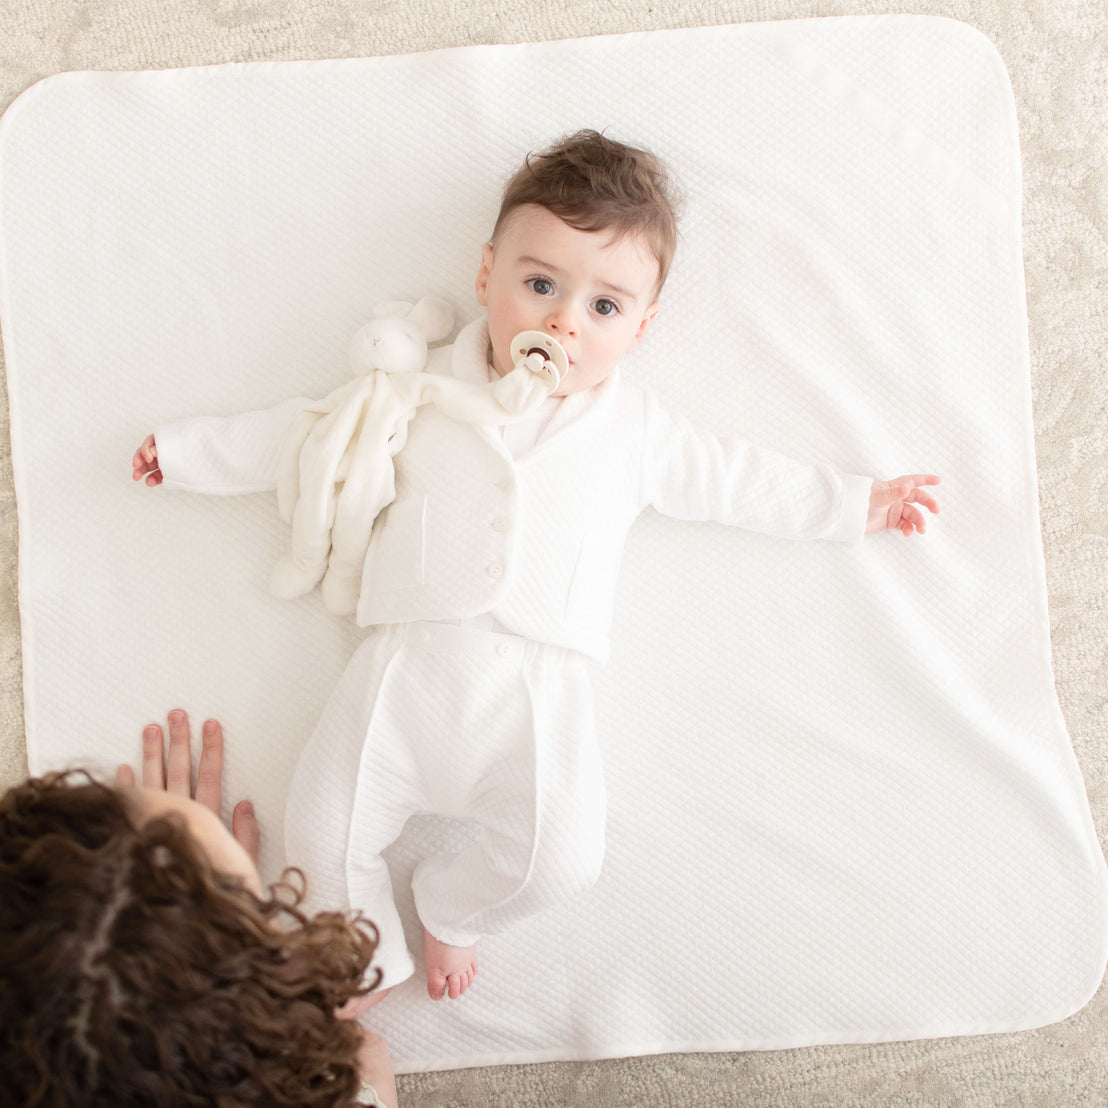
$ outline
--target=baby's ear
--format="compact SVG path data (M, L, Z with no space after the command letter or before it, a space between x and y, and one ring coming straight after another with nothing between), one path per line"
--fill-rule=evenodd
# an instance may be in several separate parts
M655 301L647 308L637 331L627 352L631 351L641 342L654 318L657 314L660 306L658 301Z
M478 301L482 306L486 306L487 294L487 288L493 257L493 247L490 242L483 246L482 259L476 279L476 289Z

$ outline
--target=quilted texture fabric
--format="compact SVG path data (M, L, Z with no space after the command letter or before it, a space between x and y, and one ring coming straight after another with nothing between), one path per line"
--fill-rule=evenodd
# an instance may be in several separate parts
M1061 1019L1090 997L1105 967L1105 870L1053 691L1034 476L1019 230L1019 161L1010 91L999 59L983 37L949 21L903 17L767 24L327 63L266 63L157 73L61 75L36 85L10 108L0 131L0 273L20 522L27 727L32 768L132 759L135 728L174 701L227 724L230 797L249 792L273 833L296 755L358 636L309 597L292 604L267 596L266 574L285 542L271 499L166 496L130 485L127 459L150 427L189 412L226 413L325 392L342 378L347 341L379 299L443 294L467 317L477 309L470 289L501 181L527 150L583 125L651 146L674 167L689 193L682 245L652 335L625 367L696 421L850 471L885 476L923 468L944 474L942 518L921 542L883 535L856 549L794 544L645 516L632 532L618 598L612 660L596 689L610 800L607 864L599 885L575 904L485 944L479 984L459 1003L434 1007L411 984L373 1015L402 1070L686 1049L739 1049L1009 1030ZM468 841L466 827L416 823L392 857L403 879L430 843ZM280 868L278 834L267 835L264 871Z

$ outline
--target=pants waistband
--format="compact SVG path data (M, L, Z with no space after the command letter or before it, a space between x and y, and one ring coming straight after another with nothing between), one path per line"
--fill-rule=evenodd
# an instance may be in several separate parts
M439 653L466 654L507 663L547 666L586 665L589 659L579 652L559 645L540 642L510 633L498 632L433 621L415 621L407 623L375 625L374 632L397 646L403 645Z
M539 651L548 650L559 651L557 647L547 647L513 634L464 627L432 621L416 621L407 623L378 626L377 633L396 639L405 645L435 652L462 653L519 662Z

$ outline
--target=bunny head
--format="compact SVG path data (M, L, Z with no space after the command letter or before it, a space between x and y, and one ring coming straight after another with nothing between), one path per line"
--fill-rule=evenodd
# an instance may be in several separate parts
M350 362L355 375L364 375L378 369L394 372L418 372L424 368L429 343L446 338L454 324L454 310L447 302L431 298L423 298L414 305L400 301L385 302L374 307L374 317L355 334L350 345Z

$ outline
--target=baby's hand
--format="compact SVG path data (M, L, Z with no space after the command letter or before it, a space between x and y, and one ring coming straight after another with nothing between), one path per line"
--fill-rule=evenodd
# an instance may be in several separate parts
M887 482L873 481L865 532L869 534L890 529L899 529L904 536L911 536L915 531L922 535L925 530L925 517L916 505L921 504L933 514L938 514L939 506L931 494L922 490L923 486L940 484L939 476L915 474L903 476Z
M163 478L157 462L157 447L153 434L146 437L133 456L133 480L138 481L145 477L145 482L150 488L162 484Z

